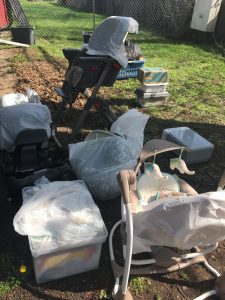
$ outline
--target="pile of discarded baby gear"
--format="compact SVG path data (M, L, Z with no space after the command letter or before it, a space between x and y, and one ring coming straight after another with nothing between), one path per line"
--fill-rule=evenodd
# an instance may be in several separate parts
M93 131L85 141L78 144L74 151L71 150L75 145L70 146L70 157L74 170L82 166L85 174L77 172L84 179L75 181L49 182L44 178L39 179L34 186L23 189L23 205L14 218L14 229L21 234L29 236L29 241L34 263L36 279L38 283L94 269L98 267L102 244L107 236L107 231L99 211L84 181L88 183L93 193L99 188L104 196L109 195L111 190L116 196L114 183L106 190L107 180L114 182L116 174L121 191L121 210L122 220L117 222L112 229L109 239L109 245L112 267L115 277L115 284L113 292L115 299L125 299L131 296L127 288L129 274L151 274L172 272L192 265L197 263L201 263L218 278L217 283L218 289L206 293L197 299L204 299L217 293L223 300L222 287L223 277L207 261L204 255L216 249L218 242L225 239L225 193L223 189L225 185L225 172L219 184L218 191L207 193L199 194L185 181L174 175L162 172L157 164L159 154L171 151L178 151L183 154L184 147L162 139L151 140L145 144L135 164L135 159L127 162L133 166L128 170L122 170L124 163L116 165L117 161L112 160L111 150L121 153L124 158L129 154L129 144L124 147L125 136L118 136L106 131ZM113 236L116 229L121 224L125 264L123 268L117 264L113 249ZM194 171L189 170L181 156L177 158L171 158L170 165L172 170L177 169L183 174L194 175ZM137 260L132 259L132 254L143 253L152 253L152 259ZM90 164L91 160L87 160L87 166L82 159L82 153L86 154L86 149L91 151L93 162L93 168ZM100 158L96 146L99 142L100 155L106 155L105 160L99 160L99 171L96 162ZM104 166L108 167L111 161L111 165L100 179L101 170L105 171ZM88 175L96 176L93 186ZM131 268L132 265L144 265L144 268ZM145 115L142 121L142 125L147 121ZM120 279L123 275L122 285L120 287ZM135 150L141 145L141 141L137 138L139 145ZM183 253L175 251L178 247ZM75 159L78 154L81 160ZM132 110L132 114L140 114ZM136 138L131 137L134 144ZM112 167L115 163L115 172ZM111 142L114 137L116 142ZM148 160L153 158L152 163Z
M78 180L72 181L57 181L49 182L44 175L34 182L34 187L23 187L23 204L14 218L14 228L19 234L28 235L33 258L36 281L40 283L94 269L98 267L102 244L107 236L107 231L98 208L94 202L92 195L102 200L109 200L121 195L116 177L118 172L125 168L131 168L135 166L143 145L144 137L144 129L149 117L133 109L120 117L111 127L110 132L101 130L91 132L83 142L69 145L69 156L72 168Z
M177 270L200 261L219 278L220 274L208 264L204 255L215 249L218 242L225 238L224 230L225 224L225 192L221 191L198 195L190 185L175 176L162 172L156 162L156 156L167 151L183 151L186 146L163 140L152 140L143 147L145 126L148 120L148 116L132 109L114 121L109 131L96 130L90 133L84 141L69 145L69 160L76 180L55 180L54 175L51 183L46 176L33 176L34 181L32 187L30 177L18 186L22 189L23 203L14 219L14 228L20 234L28 236L33 259L36 281L40 283L98 268L102 243L107 239L107 230L99 210L92 197L104 200L111 200L121 194L122 220L116 223L109 236L111 262L115 278L114 295L116 299L133 299L127 288L129 274L164 273ZM21 119L29 122L22 128L33 128L33 123L38 124L34 129L43 129L49 138L51 131L51 119L49 111L45 105L33 103L18 104L15 100L14 106L1 108L15 116L20 111L27 115ZM20 159L24 141L28 137L27 132L17 140L19 124L9 126L1 139L2 150L11 151L15 148ZM67 78L72 84L68 92L68 84L59 92L66 100L70 99L71 92L79 92L87 85L82 85L76 69L73 65L73 56ZM123 242L123 248L125 263L124 268L117 264L113 249L113 234L120 223ZM175 168L190 175L194 173L187 168L181 152L178 158L171 160L171 170ZM40 154L46 141L39 133L28 143L27 147L38 147L36 152ZM108 59L99 58L106 66L98 72L97 89L102 85L109 68ZM88 62L88 55L109 55L91 41L84 61ZM114 53L115 49L108 47L112 57L123 65L127 59L123 54L124 47L119 48L119 57ZM152 252L153 258L142 261L132 260L132 254L143 252ZM195 249L190 253L180 254L169 248L175 247L185 250ZM133 26L124 28L135 31L137 23L132 21ZM130 265L143 265L149 267L132 269ZM21 164L21 160L16 158L15 163L17 170ZM220 189L224 188L225 175L220 184ZM79 123L79 127L86 116L86 112ZM153 157L153 162L143 163ZM120 283L120 276L123 276L122 287ZM6 122L0 124L4 130ZM13 132L8 133L9 128L13 128ZM221 297L221 288L217 292ZM97 83L93 80L91 86ZM34 116L29 114L34 110ZM37 161L41 158L37 155ZM209 295L217 293L213 291Z
M185 146L172 143L164 139L148 141L142 149L144 138L144 129L149 117L133 109L120 117L111 127L110 131L97 130L90 133L83 142L69 145L69 157L72 168L78 180L74 181L57 181L49 182L44 176L35 182L35 186L23 189L23 204L14 219L14 227L17 232L28 236L34 264L34 268L37 282L40 283L93 269L98 267L102 244L107 236L107 230L98 208L94 202L92 195L102 200L109 200L119 195L121 190L122 220L116 223L111 232L109 239L111 260L116 281L113 293L116 299L125 299L129 293L127 287L129 274L150 273L166 273L201 262L219 278L219 282L223 279L217 271L209 265L204 255L212 251L216 248L219 241L225 239L224 229L225 225L225 191L222 190L225 184L225 175L222 179L219 186L221 191L202 194L198 194L188 183L173 175L161 172L160 168L156 163L158 154L170 151L178 151L178 158L172 158L170 164L171 170L178 169L182 174L195 175L187 167L182 155L185 150ZM124 268L117 265L113 250L113 235L116 229L121 224L122 236L126 236L124 247L124 254L125 264ZM151 252L154 258L140 261L133 260L131 255L141 252ZM180 254L169 248L173 247L188 251L184 254ZM146 268L131 269L131 265L142 265L151 265ZM197 299L204 299L209 295L216 294L214 290ZM116 179L118 171L120 187L117 183ZM118 283L123 275L122 286ZM144 173L141 171L144 163ZM190 253L189 249L196 249ZM153 156L153 162L149 161ZM164 134L164 138L169 138ZM217 293L221 293L220 288Z

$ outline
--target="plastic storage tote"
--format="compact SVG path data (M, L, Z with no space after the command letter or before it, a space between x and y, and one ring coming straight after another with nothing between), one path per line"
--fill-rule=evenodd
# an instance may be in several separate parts
M166 92L166 90L168 83L162 83L160 84L154 84L142 85L139 89L146 93L162 93Z
M145 61L143 60L137 60L135 61L130 61L128 62L128 66L125 68L121 68L117 76L117 80L121 80L131 78L137 78L138 76L138 72L139 68L143 67Z
M35 39L34 28L32 27L11 27L11 31L12 37L14 42L22 43L26 44L31 45L35 44Z
M137 96L136 101L137 103L143 107L146 107L156 105L160 105L165 104L166 101L169 96L169 93L167 92L160 92L152 93L142 92L144 91L140 88L137 88L135 92Z
M156 84L167 83L168 81L168 73L165 69L157 67L156 68L144 67L143 67L138 70L138 78L140 82L146 85L149 84Z
M212 154L214 149L214 145L207 140L191 129L187 127L179 127L175 128L169 128L164 130L162 135L162 139L173 142L182 146L188 147L187 148L191 151L184 151L182 155L182 159L186 161L188 163L196 163L205 161L209 160Z
M44 250L42 255L39 250L39 256L36 252L36 247L39 248L44 241L42 240L50 237L46 237L38 238L29 236L29 242L31 251L33 258L33 262L36 281L38 284L65 277L93 270L98 268L99 264L100 257L102 244L106 239L107 235L107 230L105 235L101 237L96 237L91 240L87 241L82 245L74 245L67 248L59 248L54 250L48 251ZM49 244L52 244L52 241L49 241Z

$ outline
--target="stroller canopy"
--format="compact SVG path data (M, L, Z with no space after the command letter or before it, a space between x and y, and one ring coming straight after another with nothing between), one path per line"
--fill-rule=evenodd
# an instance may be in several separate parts
M201 247L216 244L216 243L225 239L225 191L221 191L219 192L213 192L191 196L176 196L165 198L151 202L150 204L142 207L142 211L133 214L134 232L134 238L133 253L148 252L150 247L154 245L159 245L171 247L176 247L182 249L190 249L197 246Z
M125 68L128 64L128 60L126 54L124 42L127 34L130 33L138 32L138 25L137 21L130 17L125 17L113 16L106 19L96 28L89 41L87 54L94 55L106 55L111 57L115 59Z

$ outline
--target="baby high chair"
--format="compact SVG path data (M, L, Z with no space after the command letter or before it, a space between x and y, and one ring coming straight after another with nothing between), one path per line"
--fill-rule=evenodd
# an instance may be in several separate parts
M162 173L155 163L155 158L158 154L174 150L183 152L184 148L172 143L162 140L151 140L143 147L140 158L135 170L123 170L118 175L118 179L121 189L121 209L122 219L115 224L111 231L109 241L110 255L112 267L115 278L113 293L115 299L123 300L134 299L128 289L129 274L159 274L176 271L200 262L219 279L217 283L219 297L225 298L224 288L225 284L224 279L214 268L210 266L205 257L206 254L216 249L218 242L225 239L225 193L223 189L225 184L225 174L220 181L218 191L203 194L199 194L185 181L166 173ZM116 228L120 225L123 248L123 254L125 261L123 268L116 262L113 249L113 236ZM194 174L186 166L181 157L171 160L171 169L177 168L181 173ZM132 254L142 253L150 251L152 259L138 260L132 259ZM153 163L146 163L144 174L139 175L141 167L150 157L154 157ZM204 299L211 295L216 294L216 290L212 290L195 299ZM121 287L119 280L123 277ZM174 249L182 249L182 253ZM145 266L140 268L141 264Z
M87 116L88 112L94 104L103 113L110 123L113 123L117 118L109 108L108 104L98 97L97 94L101 86L112 86L116 80L120 68L128 66L128 60L126 54L124 42L128 33L138 32L138 23L133 18L127 17L110 17L106 19L96 28L91 37L88 46L81 50L73 49L63 49L64 56L69 61L69 66L66 72L64 83L62 88L56 88L56 92L63 98L57 116L61 113L67 103L71 106L81 92L85 94L86 88L94 88L90 97L88 97L82 113L74 129L74 133L78 132Z

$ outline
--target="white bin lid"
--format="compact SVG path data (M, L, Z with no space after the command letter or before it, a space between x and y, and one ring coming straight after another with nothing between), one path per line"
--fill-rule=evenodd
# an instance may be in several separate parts
M201 149L210 148L210 149L214 147L214 145L204 138L194 131L188 127L178 127L176 128L170 128L165 130L166 134L167 134L174 138L178 141L178 143L183 145L191 150L197 149Z

